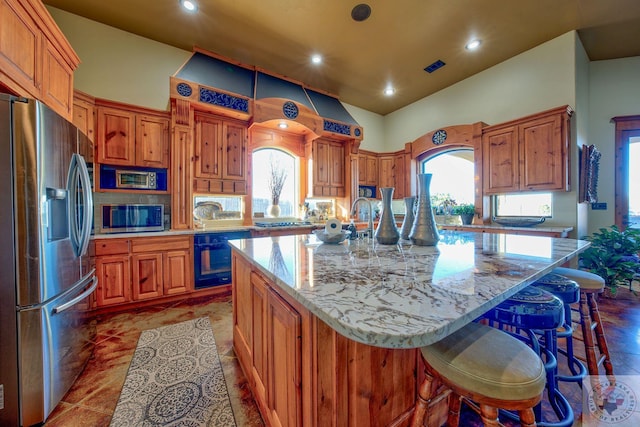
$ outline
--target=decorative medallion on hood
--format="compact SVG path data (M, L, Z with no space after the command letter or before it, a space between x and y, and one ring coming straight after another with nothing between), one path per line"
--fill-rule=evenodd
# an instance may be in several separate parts
M286 118L293 120L297 118L299 113L299 110L295 103L291 102L292 101L288 101L283 104L283 113Z

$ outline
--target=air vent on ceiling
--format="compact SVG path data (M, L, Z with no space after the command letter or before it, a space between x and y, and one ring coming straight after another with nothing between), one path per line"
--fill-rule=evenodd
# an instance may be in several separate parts
M442 60L438 60L433 63L425 68L424 70L429 73L432 73L438 69L446 65Z

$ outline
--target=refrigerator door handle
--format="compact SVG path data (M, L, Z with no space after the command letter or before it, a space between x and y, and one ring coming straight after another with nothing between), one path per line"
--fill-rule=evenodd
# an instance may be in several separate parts
M63 304L52 309L52 314L57 314L62 312L70 308L75 305L89 296L94 292L98 285L98 279L94 275L91 279L92 284L91 287L73 299ZM93 275L95 269L89 274Z
M79 154L74 154L77 158L79 169L79 174L83 192L83 225L80 244L80 255L85 255L89 244L92 226L93 212L93 202L91 181L86 163L83 157Z
M72 157L69 167L67 179L67 191L69 195L69 228L70 239L75 253L78 257L86 254L90 238L92 218L93 214L93 202L91 185L88 170L83 157L75 152ZM82 219L78 218L80 214L77 194L78 184L80 184L82 192Z

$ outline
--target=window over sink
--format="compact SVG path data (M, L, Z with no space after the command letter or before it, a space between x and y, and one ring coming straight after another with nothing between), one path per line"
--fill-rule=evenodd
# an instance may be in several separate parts
M280 149L270 148L262 148L254 151L252 157L252 211L253 217L262 214L269 216L269 208L274 202L269 176L275 171L285 177L276 201L280 208L279 218L294 218L298 216L299 195L299 158Z

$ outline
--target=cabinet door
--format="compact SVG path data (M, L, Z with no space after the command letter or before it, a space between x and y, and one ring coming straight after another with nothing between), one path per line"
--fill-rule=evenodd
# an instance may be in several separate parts
M519 153L517 127L511 126L505 128L489 131L483 135L482 139L483 149L483 171L484 193L501 193L514 192L519 190Z
M135 165L135 114L131 112L105 107L98 107L98 133L97 137L98 163L118 165Z
M121 255L98 256L96 260L96 272L98 279L98 287L96 291L96 302L98 307L127 302L131 300L130 291L130 262L128 253Z
M407 178L405 174L405 158L404 154L394 156L394 199L401 199L408 196L406 189L406 182Z
M136 165L143 166L158 168L167 168L169 160L169 142L168 135L169 119L143 115L136 116L136 139L135 143L136 151Z
M268 287L266 283L260 276L255 273L251 273L252 326L252 348L253 378L256 384L257 400L262 401L266 401L266 397L265 382L267 378L266 326L267 298L267 293Z
M93 143L95 134L94 130L95 122L95 109L94 105L88 102L76 99L74 100L72 121L75 126L89 138ZM91 153L90 160L88 155L84 155L87 162L93 162L93 153Z
M379 165L379 175L378 182L380 188L385 187L394 187L395 183L394 170L395 163L393 157L389 156L379 157L378 163Z
M42 101L65 118L70 119L72 115L73 95L73 71L54 46L48 40L44 40L43 45Z
M267 370L269 378L268 405L273 425L287 427L301 426L301 324L302 320L300 314L273 291L269 289L267 298Z
M367 155L360 154L358 157L358 184L361 185L367 185L366 179L367 175Z
M322 141L315 141L313 149L313 171L314 187L321 187L326 187L330 185L330 181L329 170L330 166L329 147L329 143ZM315 188L314 189L314 195L321 195L322 191L315 191Z
M565 190L564 175L565 168L563 161L565 157L561 134L562 121L559 115L548 116L520 125L519 129L521 166L520 175L520 189L525 190Z
M222 146L221 142L222 136L222 121L207 117L200 117L196 116L195 121L194 171L195 177L206 178L221 178L222 174L221 166L222 150Z
M163 292L163 273L162 269L163 261L162 253L143 253L132 255L133 272L132 283L133 300L142 300L162 296Z
M253 330L251 280L251 267L249 263L243 259L237 256L232 256L233 320L233 337L234 349L243 368L245 373L250 372L252 364L252 345Z
M367 156L366 177L366 185L378 185L378 158L375 156Z
M345 153L344 146L340 143L331 143L329 146L330 174L330 186L338 188L345 188Z
M39 94L41 82L39 80L39 61L41 45L41 33L33 21L19 4L12 1L10 5L6 0L0 0L0 69L4 70L2 74L8 74L12 80L28 91L31 96ZM4 80L4 75L0 75L0 81Z
M185 293L192 289L193 278L191 272L191 252L184 250L178 250L174 251L169 251L163 254L163 287L164 295L169 295Z
M238 125L231 123L225 123L223 127L223 142L224 148L223 153L224 165L222 173L222 178L226 180L237 180L242 181L246 180L246 169L245 165L246 161L246 127L242 125Z

